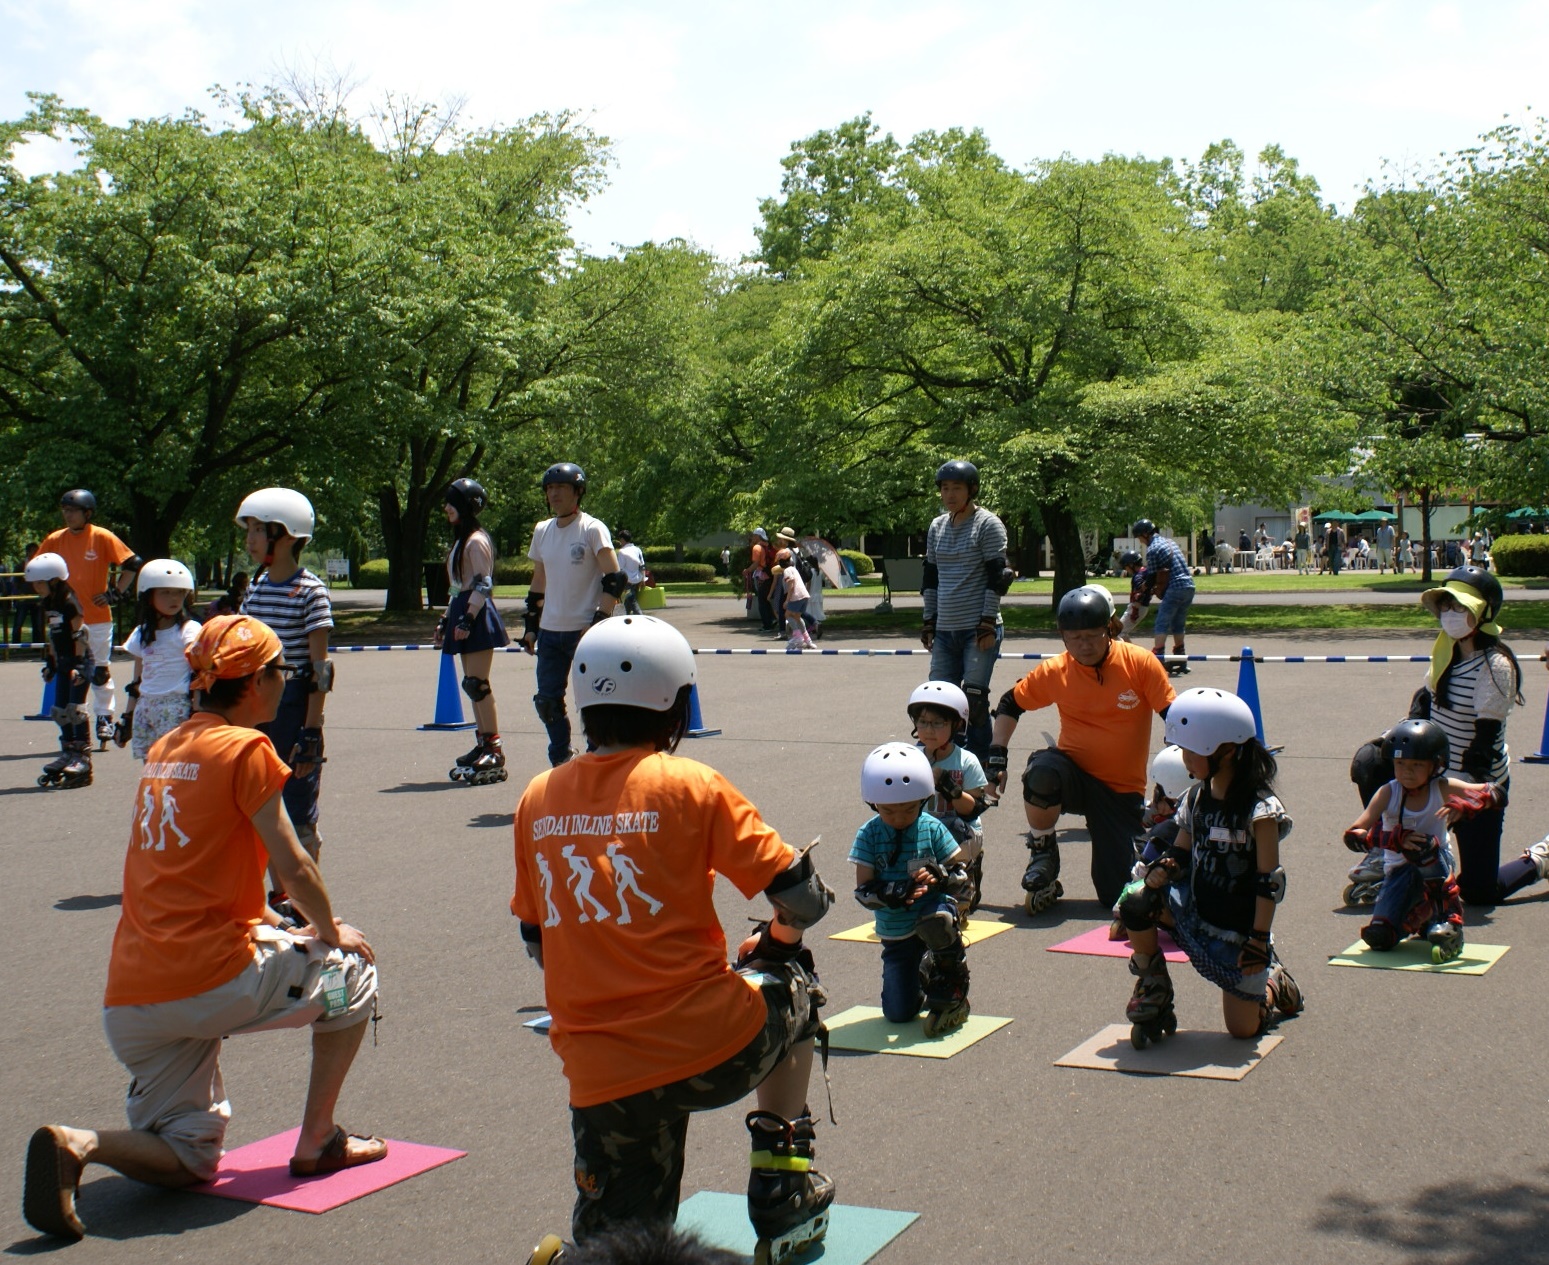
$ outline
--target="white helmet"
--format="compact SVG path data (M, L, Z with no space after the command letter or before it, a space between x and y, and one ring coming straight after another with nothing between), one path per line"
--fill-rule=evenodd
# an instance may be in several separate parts
M169 559L154 559L143 564L138 574L136 591L138 596L154 589L170 589L194 592L196 587L192 573L183 563Z
M1112 592L1105 586L1094 584L1080 585L1080 591L1088 591L1096 595L1106 606L1109 618L1113 619L1115 612L1115 605Z
M1216 689L1195 688L1178 695L1168 710L1164 733L1165 741L1197 754L1210 756L1226 743L1242 743L1256 736L1256 724L1250 707L1239 696Z
M1161 787L1163 793L1168 799L1176 801L1187 791L1194 779L1185 766L1181 749L1174 744L1163 747L1152 759L1150 774L1152 783Z
M314 535L315 521L314 510L309 500L299 492L288 488L270 487L253 492L243 500L235 515L236 525L245 527L247 519L251 518L263 523L279 523L291 537L309 539Z
M68 568L63 556L50 552L40 552L27 561L24 568L24 577L27 582L47 580L68 580Z
M869 804L896 804L922 801L934 793L934 776L930 762L922 750L911 744L896 741L879 745L864 758L861 779L862 800Z
M931 680L915 688L909 699L908 712L912 719L917 716L916 707L925 704L956 713L965 726L969 721L969 704L965 692L958 686L949 682Z
M633 706L659 712L669 711L682 687L696 682L694 654L684 636L669 623L651 616L630 615L606 619L588 629L577 644L570 673L570 690L578 708L601 704Z

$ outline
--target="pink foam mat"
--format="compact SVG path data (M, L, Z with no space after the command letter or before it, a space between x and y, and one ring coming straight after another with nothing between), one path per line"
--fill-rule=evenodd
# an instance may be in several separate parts
M1107 926L1099 926L1078 936L1049 947L1047 951L1097 956L1128 958L1132 952L1128 940L1109 940ZM1180 963L1187 961L1187 956L1176 944L1166 931L1160 931L1159 936L1159 945L1164 952L1164 957L1167 962Z
M318 1177L293 1178L287 1169L299 1131L299 1127L232 1150L223 1156L215 1179L189 1188L195 1192L318 1214L465 1156L463 1151L390 1139L387 1155L380 1161Z

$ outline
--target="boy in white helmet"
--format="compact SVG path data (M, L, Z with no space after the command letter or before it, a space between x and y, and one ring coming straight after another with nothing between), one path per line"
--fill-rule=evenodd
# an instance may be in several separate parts
M926 1007L922 1028L927 1036L943 1034L961 1026L969 1016L967 965L955 897L967 892L969 881L959 846L941 822L923 810L935 793L935 775L922 749L892 741L875 748L864 760L861 778L862 798L876 814L859 829L848 858L856 865L856 900L874 913L877 933L882 942L882 1000L884 1016L895 1025L910 1022Z
M234 521L246 531L245 547L258 569L240 611L259 619L280 638L287 663L298 669L287 682L275 719L257 727L271 739L277 753L291 766L292 774L284 789L284 803L302 845L314 861L320 856L321 842L318 830L321 765L324 761L323 725L325 700L333 685L333 665L328 656L328 637L333 624L331 603L325 582L301 565L300 556L315 530L315 516L309 499L293 489L271 487L252 492L239 506Z
M826 914L834 895L814 870L809 850L798 853L762 820L756 808L716 770L672 754L687 731L695 667L693 652L676 628L646 615L601 621L578 640L568 679L590 750L533 777L515 814L516 883L511 905L530 956L544 969L552 1042L569 1085L577 1194L571 1226L578 1243L627 1222L672 1224L677 1211L689 1114L728 1105L756 1090L758 1108L746 1118L752 1142L748 1211L765 1258L780 1259L823 1237L835 1186L812 1167L814 1126L806 1098L822 996L801 932ZM764 894L774 911L742 946L733 968L713 897L718 873L750 899Z
M913 725L913 733L932 767L936 786L927 811L944 825L963 851L960 860L966 866L971 884L963 897L967 913L977 909L981 899L984 833L979 819L986 807L989 792L988 779L977 757L960 744L969 724L970 705L965 691L948 681L927 681L912 691L907 709Z

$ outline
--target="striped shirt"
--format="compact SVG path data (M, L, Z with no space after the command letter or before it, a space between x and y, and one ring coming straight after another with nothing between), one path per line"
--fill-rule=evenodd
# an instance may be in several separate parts
M959 631L975 629L983 617L999 623L1000 596L987 584L985 562L1004 556L1007 546L1006 528L992 512L978 506L965 522L954 524L951 515L942 512L928 528L925 558L938 568L938 588L923 591L924 619L935 619L938 631Z
M1452 663L1444 680L1447 703L1443 705L1439 694L1433 698L1431 718L1447 733L1450 750L1446 774L1470 781L1503 782L1509 774L1510 758L1504 735L1504 726L1495 742L1489 769L1483 776L1463 770L1462 763L1464 754L1474 741L1476 719L1505 721L1514 701L1516 686L1511 662L1498 650L1491 648Z
M274 582L267 571L255 580L242 603L241 613L257 618L271 629L281 641L286 663L305 664L312 662L307 637L312 631L334 627L328 589L316 575L304 568L280 583Z

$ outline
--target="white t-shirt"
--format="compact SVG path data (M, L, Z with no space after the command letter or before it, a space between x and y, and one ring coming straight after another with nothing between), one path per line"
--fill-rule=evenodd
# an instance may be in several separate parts
M633 542L618 547L617 552L621 568L624 572L629 583L636 586L644 582L645 562L642 551Z
M540 624L541 629L553 632L583 631L591 625L593 615L601 600L601 569L596 560L599 551L612 548L612 537L604 523L582 512L565 527L558 527L554 518L536 524L527 557L543 564L545 571L544 603Z
M196 640L201 628L200 622L190 618L178 628L160 629L149 646L142 643L142 626L136 626L125 643L125 650L141 662L141 696L155 696L188 692L191 673L183 651Z

